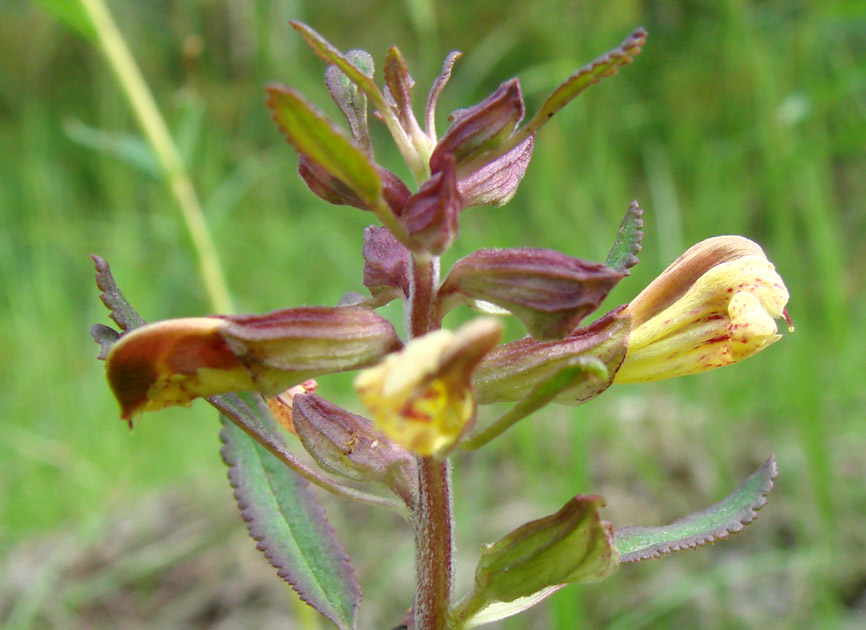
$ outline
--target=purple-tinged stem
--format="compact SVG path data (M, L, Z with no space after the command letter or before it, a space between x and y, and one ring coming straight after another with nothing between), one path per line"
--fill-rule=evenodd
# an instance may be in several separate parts
M453 569L453 521L449 462L428 457L418 457L419 491L420 495L415 524L415 557L417 588L414 605L414 630L443 630L447 627L452 591Z
M425 457L417 457L419 498L414 521L416 579L417 587L414 604L414 630L444 630L447 626L451 600L453 579L453 514L451 492L450 469L448 461ZM441 323L436 314L436 291L438 286L439 266L438 258L415 255L412 262L410 295L406 309L406 329L408 338L418 337L439 328Z

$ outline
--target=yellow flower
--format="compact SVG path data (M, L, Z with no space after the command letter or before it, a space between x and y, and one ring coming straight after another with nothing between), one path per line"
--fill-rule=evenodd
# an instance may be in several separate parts
M632 317L632 328L625 360L615 378L616 383L646 382L691 374L734 363L755 354L779 339L775 319L788 316L785 310L789 295L783 281L758 244L739 236L720 236L705 240L695 245L673 263L629 304L624 313Z
M501 324L493 319L479 318L454 331L438 330L410 341L403 350L391 354L377 365L360 372L353 383L363 403L372 413L376 426L394 442L420 455L429 456L441 453L455 443L475 414L475 403L470 384L472 372L484 355L497 344L501 333Z

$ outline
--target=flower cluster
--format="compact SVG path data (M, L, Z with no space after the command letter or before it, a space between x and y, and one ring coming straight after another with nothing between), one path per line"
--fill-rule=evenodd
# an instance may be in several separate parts
M292 88L270 85L268 105L278 126L299 154L298 174L314 193L326 201L374 213L381 224L365 230L363 282L370 296L348 292L337 306L292 308L263 315L223 315L170 320L137 327L127 321L122 334L98 328L110 385L128 422L141 413L206 397L239 424L255 409L220 397L231 392L256 392L282 427L293 433L323 471L352 481L385 483L422 522L426 497L422 471L457 447L477 448L551 401L574 406L593 398L615 383L644 382L699 372L745 359L779 339L774 319L786 316L787 290L759 245L736 235L711 238L692 247L628 304L582 325L636 262L642 236L642 211L635 202L628 209L604 264L545 249L527 248L480 250L459 259L441 279L439 257L458 237L461 212L475 205L503 205L515 194L530 161L537 132L550 117L584 89L631 61L645 40L639 29L616 49L575 73L556 89L527 123L519 80L507 80L479 104L451 113L449 130L437 137L434 111L459 54L450 54L427 96L422 125L413 113L413 83L399 50L391 47L384 62L384 88L375 83L373 58L362 50L341 54L306 25L293 25L328 64L325 85L348 122L348 133ZM600 497L578 497L555 515L530 523L485 551L475 592L457 612L467 618L489 604L529 597L526 584L536 583L538 593L571 581L602 579L620 562L612 527L597 519ZM314 395L317 375L359 370L353 384L371 420ZM389 131L416 181L408 183L375 161L368 120L369 105ZM375 310L393 300L405 301L406 339ZM526 337L500 345L501 327L496 315L515 315L526 329ZM446 313L467 306L486 314L453 331L441 328ZM592 564L561 564L562 545L581 550L593 540ZM554 583L532 578L544 553L559 563ZM479 417L478 406L501 402L516 403L500 418ZM266 431L266 424L246 425L247 433ZM272 452L280 452L268 436L259 439Z

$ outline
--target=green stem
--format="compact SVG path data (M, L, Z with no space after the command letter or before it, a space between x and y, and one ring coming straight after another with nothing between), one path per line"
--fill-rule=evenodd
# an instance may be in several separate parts
M144 133L155 154L164 178L176 200L196 252L200 271L210 302L215 310L225 313L232 311L232 303L216 252L197 194L178 150L159 111L144 79L123 37L108 10L103 0L79 0L95 29L99 44L126 95Z

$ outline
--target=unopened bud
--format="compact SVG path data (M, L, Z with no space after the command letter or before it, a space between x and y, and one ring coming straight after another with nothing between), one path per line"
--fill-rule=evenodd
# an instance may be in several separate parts
M783 318L789 295L782 279L757 244L741 236L721 236L708 239L695 245L673 263L628 305L625 312L632 317L632 328L626 359L616 378L617 383L653 381L700 372L740 361L762 350L780 338L774 319Z

